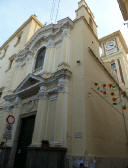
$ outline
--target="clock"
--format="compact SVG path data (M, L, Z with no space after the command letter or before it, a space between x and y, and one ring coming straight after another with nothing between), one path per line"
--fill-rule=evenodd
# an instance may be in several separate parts
M113 49L116 45L116 44L115 40L114 40L107 42L105 45L105 49L108 50Z
M105 49L106 55L109 55L114 53L118 51L117 45L115 39L110 41L109 41L105 43Z

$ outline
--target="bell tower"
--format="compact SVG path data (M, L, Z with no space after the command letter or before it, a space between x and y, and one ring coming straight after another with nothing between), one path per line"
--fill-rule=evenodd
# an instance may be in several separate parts
M85 20L88 24L92 30L95 34L97 37L97 27L96 23L94 19L94 16L90 9L85 1L86 0L82 0L78 2L78 9L76 11L76 19L78 19L82 17L84 17Z
M128 49L125 41L120 31L117 31L107 36L100 39L101 49L102 47L102 53L101 58L104 64L106 63L107 64L109 63L111 66L112 71L115 71L116 73L117 79L119 83L119 85L123 87L124 89L128 88L128 62L127 57Z

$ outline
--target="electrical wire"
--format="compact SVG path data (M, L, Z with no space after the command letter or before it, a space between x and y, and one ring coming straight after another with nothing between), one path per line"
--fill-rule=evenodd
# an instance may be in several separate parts
M50 22L52 23L54 19L54 22L56 22L58 17L60 5L60 2L61 0L56 1L58 0L52 0L52 2L50 14Z
M53 0L52 3L50 15L50 21L52 22L54 14L55 7L56 1L57 0Z
M58 3L56 15L55 20L55 23L58 17L59 12L60 2L62 0L59 0Z

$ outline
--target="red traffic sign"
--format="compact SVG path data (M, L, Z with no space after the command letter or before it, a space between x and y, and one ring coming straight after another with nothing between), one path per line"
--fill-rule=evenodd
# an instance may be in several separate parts
M14 124L15 122L15 117L13 115L9 115L6 119L7 123L10 124Z

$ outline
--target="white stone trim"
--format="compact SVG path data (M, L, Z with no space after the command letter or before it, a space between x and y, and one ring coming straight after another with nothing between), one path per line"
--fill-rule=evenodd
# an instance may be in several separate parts
M70 36L67 36L66 39L66 63L69 64L70 52Z
M52 56L52 54L53 48L50 48L50 53L47 60L48 67L47 71L50 72L50 68L51 64L50 66L50 60Z
M55 72L56 70L56 66L55 68L56 64L56 48L54 48L53 63L52 70L52 72Z
M37 31L33 36L29 42L27 43L27 47L31 48L30 49L34 48L38 41L49 41L49 40L54 38L54 42L55 41L55 37L57 36L61 36L60 35L64 29L72 29L73 27L73 21L67 17L68 18L65 18L57 22L57 24L51 24L47 26L45 26ZM52 30L56 30L55 32Z
M36 85L43 81L43 79L41 77L33 75L34 74L28 74L26 77L18 86L14 91L15 93L20 92L21 92ZM33 85L31 85L27 88L23 89L21 89L23 86L30 78L37 80L37 83Z
M44 67L45 63L45 61L47 53L47 46L45 42L44 44L43 44L37 49L35 54L34 57L32 68L32 73L36 72L35 69L36 62L39 50L44 47L46 47L46 51L44 61L44 63L42 69Z
M32 112L21 114L20 117L21 119L29 117L35 115L36 117L37 111L32 111Z
M58 103L59 99L58 101L59 98L59 94L56 100L56 108L55 117L54 122L55 120L54 124L55 122L54 127L54 142L56 142L56 135L57 123L56 124L57 120L57 116L58 112L57 114L58 110L58 105L59 101Z
M62 112L63 110L63 114L62 117L63 115L62 126L62 133L63 145L66 146L66 142L67 132L67 125L68 113L67 115L68 111L68 86L65 86L65 91L63 97L64 95L63 100L63 107Z
M49 117L50 109L49 100L48 103L48 108L46 121L46 126L45 130L44 139L46 139L47 141L48 131L48 125Z
M38 142L40 142L41 135L42 129L42 125L44 114L44 108L43 110L44 103L42 103L42 108L40 121L40 125L38 135Z
M57 94L53 95L48 98L49 101L53 101L57 99Z
M36 56L35 51L37 54L37 49L40 47L46 46L46 48L54 48L58 43L62 42L64 37L69 35L70 31L73 27L73 23L74 24L72 20L68 18L66 18L57 22L57 24L51 24L40 29L34 34L30 40L26 45L26 47L17 54L15 59L16 65L17 68L21 68L26 65L26 63L34 54L34 60L32 68L32 72L34 71Z
M60 60L59 64L64 61L63 53L64 49L64 37L63 40L61 44L61 51L60 56Z

